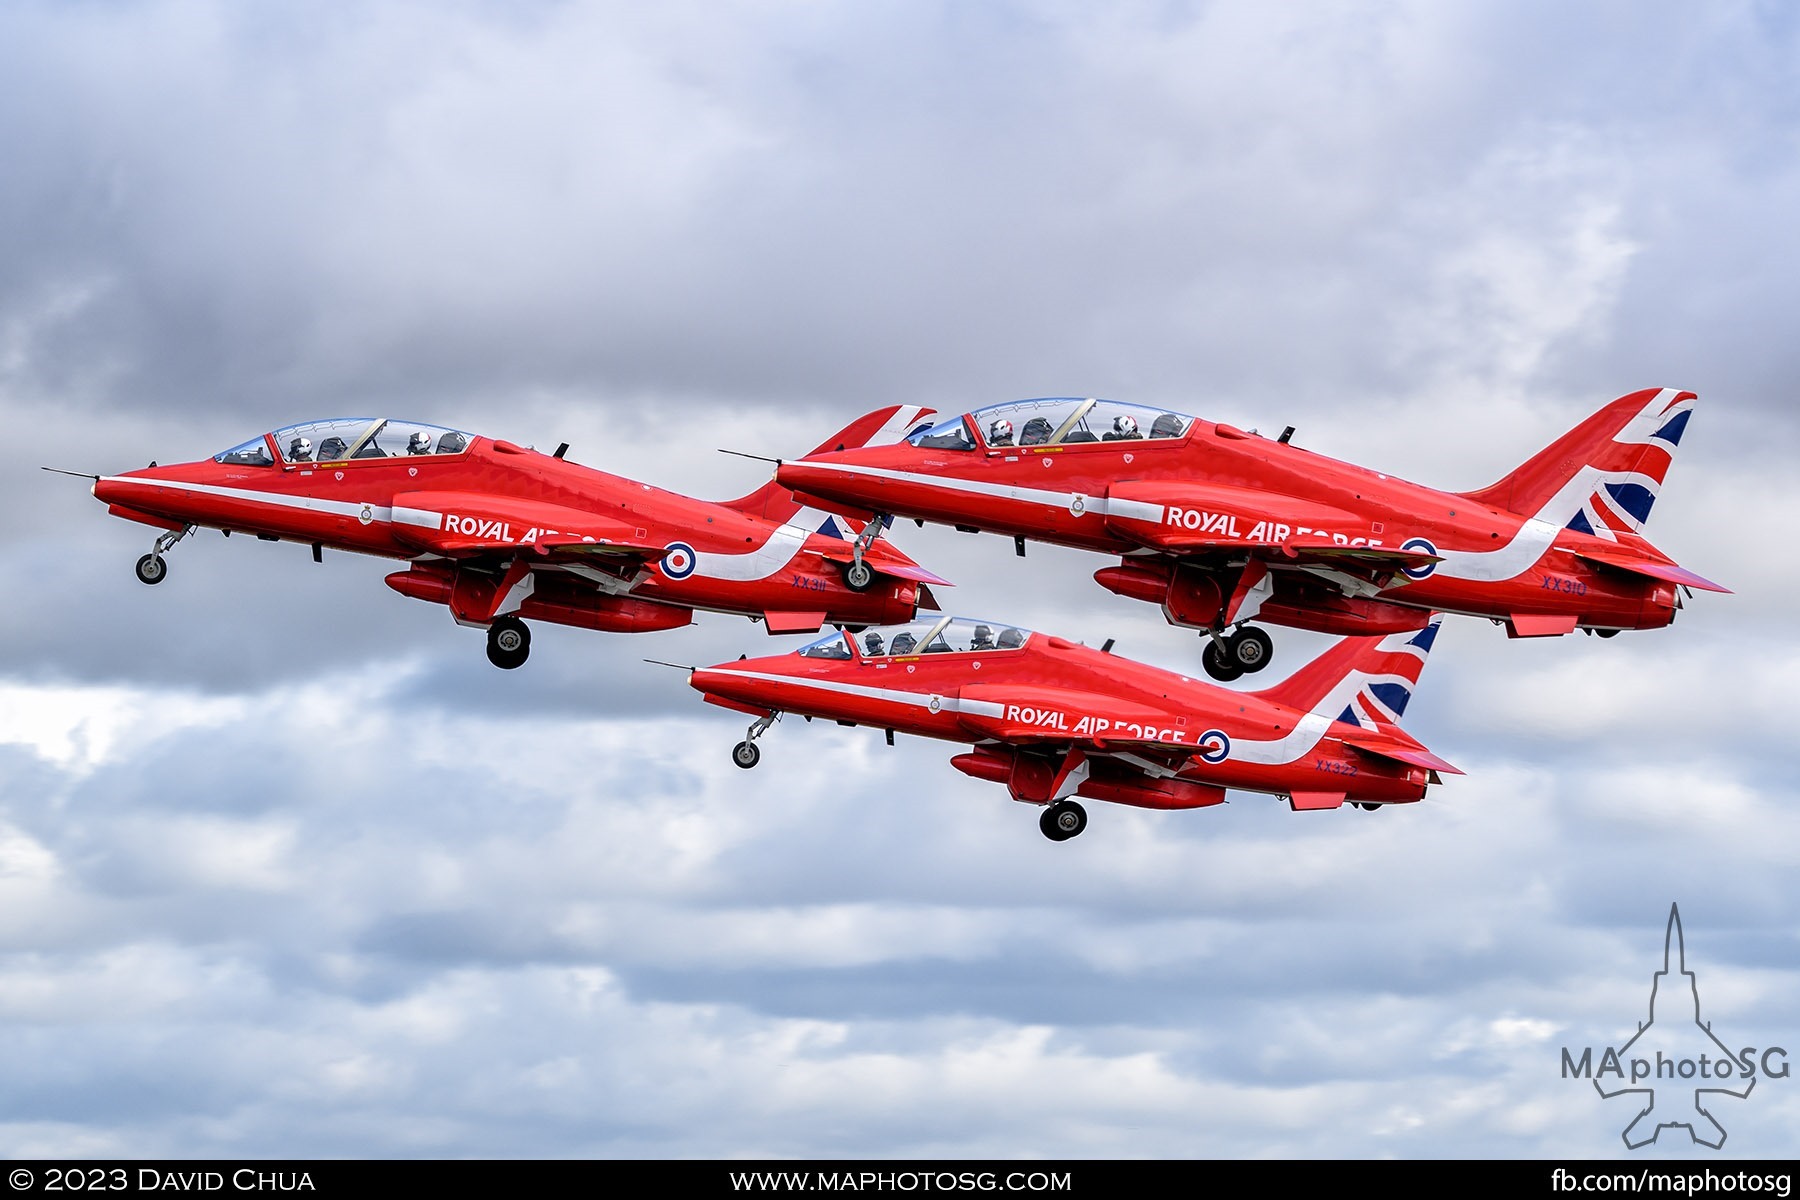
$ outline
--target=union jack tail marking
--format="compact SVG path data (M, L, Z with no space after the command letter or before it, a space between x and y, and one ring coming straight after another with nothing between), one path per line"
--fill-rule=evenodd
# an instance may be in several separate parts
M1697 396L1691 392L1663 389L1634 392L1604 407L1501 481L1480 491L1463 493L1471 499L1609 540L1640 532L1646 523L1688 423Z
M1434 613L1426 628L1384 636L1348 637L1280 684L1257 693L1261 698L1371 729L1398 724L1409 703L1441 625L1442 615Z

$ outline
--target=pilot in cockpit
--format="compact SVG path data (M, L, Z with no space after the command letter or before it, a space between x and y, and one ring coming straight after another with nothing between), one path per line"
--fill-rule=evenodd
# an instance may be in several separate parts
M301 436L293 439L288 448L288 457L291 462L312 462L312 444L309 438Z
M884 653L882 635L876 631L869 631L865 637L864 642L864 653L869 656L878 656Z
M978 624L972 634L970 649L974 651L988 650L995 648L992 628L985 624Z
M431 453L431 435L423 431L414 431L409 438L407 450L408 455L424 455Z
M987 443L992 447L1008 447L1013 446L1014 428L1011 422L1004 418L999 418L992 421L988 429Z
M1122 414L1115 417L1112 429L1103 435L1103 440L1136 440L1142 437L1136 419L1128 414Z

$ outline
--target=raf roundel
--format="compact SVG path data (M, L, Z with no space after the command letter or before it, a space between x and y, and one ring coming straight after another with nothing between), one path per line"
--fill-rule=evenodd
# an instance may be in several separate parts
M693 574L697 565L697 555L693 548L686 543L677 541L669 544L666 548L667 552L658 565L663 574L672 580L684 580Z
M1197 745L1200 758L1208 764L1216 765L1226 760L1230 753L1231 745L1228 735L1217 729L1210 729L1201 734L1197 740Z
M1433 543L1422 537L1413 537L1402 543L1399 548L1403 551L1420 551L1427 554L1436 555L1438 550ZM1414 580L1422 580L1434 573L1438 564L1434 561L1415 567L1402 568L1403 574Z

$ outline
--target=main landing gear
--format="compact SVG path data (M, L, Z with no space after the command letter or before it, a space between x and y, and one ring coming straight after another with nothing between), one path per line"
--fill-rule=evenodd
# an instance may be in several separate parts
M1209 676L1220 682L1231 682L1245 674L1260 671L1271 661L1273 653L1272 639L1263 629L1241 624L1234 633L1228 635L1218 631L1210 633L1202 655L1202 665Z
M137 578L146 585L158 585L166 576L167 568L163 556L178 542L192 532L195 526L187 525L178 530L167 531L156 538L151 552L140 557L134 567Z
M863 592L869 589L874 581L874 572L864 561L864 555L885 527L888 517L877 513L865 526L855 539L852 546L852 562L844 571L846 586L854 592Z
M519 619L510 615L496 618L487 629L487 655L491 663L497 667L509 670L519 667L526 661L529 655L531 637L529 627Z
M1088 820L1085 810L1081 805L1071 800L1059 800L1047 806L1040 816L1040 828L1046 838L1059 842L1068 840L1080 834L1086 827Z
M753 743L778 720L779 714L772 713L759 719L749 726L746 739L736 744L732 751L732 760L740 769L753 769L760 761L760 749Z

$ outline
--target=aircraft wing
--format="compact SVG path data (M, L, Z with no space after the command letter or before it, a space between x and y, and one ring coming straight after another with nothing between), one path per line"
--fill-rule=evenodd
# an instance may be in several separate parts
M535 561L619 566L662 559L669 549L648 542L643 528L569 507L497 495L462 492L415 492L395 495L392 512L395 536L423 551L460 559L487 557L511 559L526 555Z
M1382 544L1384 531L1365 517L1337 507L1233 485L1173 480L1125 480L1110 485L1105 499L1107 527L1150 548L1181 557L1255 557L1272 566L1321 566L1372 574L1387 574L1440 561L1435 554Z
M1093 692L1047 686L969 685L959 691L959 721L975 735L1012 744L1033 743L1073 746L1100 753L1152 747L1177 752L1183 757L1195 751L1199 729L1183 715Z

